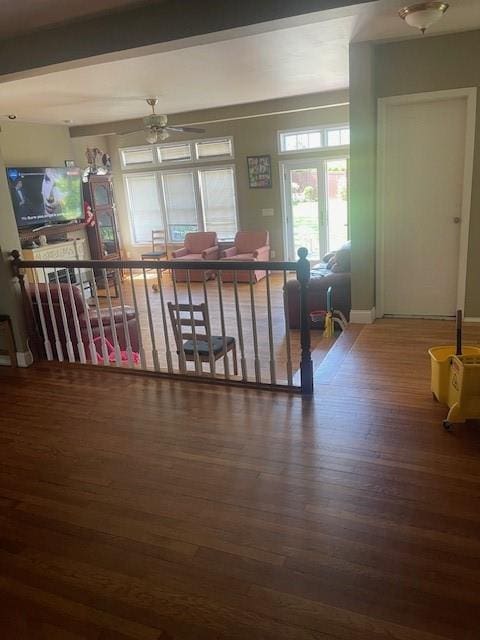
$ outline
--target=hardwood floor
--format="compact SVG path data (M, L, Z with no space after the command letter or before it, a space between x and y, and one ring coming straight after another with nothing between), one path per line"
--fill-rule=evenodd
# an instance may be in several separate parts
M174 640L477 640L480 636L480 424L468 423L447 434L440 425L446 411L430 397L428 346L453 343L454 330L452 322L387 320L352 329L335 344L316 371L316 395L310 402L288 394L199 386L195 384L43 364L24 371L0 367L0 637L10 639ZM465 328L466 342L480 341L480 326Z

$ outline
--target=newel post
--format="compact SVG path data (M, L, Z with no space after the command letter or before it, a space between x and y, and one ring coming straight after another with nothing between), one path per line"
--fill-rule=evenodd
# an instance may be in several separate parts
M307 260L308 250L303 247L298 249L299 260L297 262L297 279L300 285L300 320L301 342L301 360L300 364L301 384L301 390L303 395L313 395L313 363L311 357L310 324L308 309L308 292L310 277L310 262Z
M20 288L26 329L27 333L28 346L33 356L34 362L40 358L41 350L41 338L38 332L30 296L25 287L25 277L22 268L22 260L18 250L14 250L10 252L12 273L18 280Z

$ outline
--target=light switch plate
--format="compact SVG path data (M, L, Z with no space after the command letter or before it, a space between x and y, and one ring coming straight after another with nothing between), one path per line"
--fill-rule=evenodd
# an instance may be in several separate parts
M267 209L262 209L262 216L266 217L270 217L274 216L274 209L272 208L265 208Z

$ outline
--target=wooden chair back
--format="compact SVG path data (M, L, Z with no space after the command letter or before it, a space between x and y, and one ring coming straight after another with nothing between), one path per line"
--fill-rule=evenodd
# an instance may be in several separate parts
M177 346L180 349L183 345L183 341L188 340L203 340L208 341L210 334L210 329L207 305L205 303L197 304L174 304L168 301L168 306L170 318Z
M152 230L152 252L165 251L168 258L167 237L166 230Z

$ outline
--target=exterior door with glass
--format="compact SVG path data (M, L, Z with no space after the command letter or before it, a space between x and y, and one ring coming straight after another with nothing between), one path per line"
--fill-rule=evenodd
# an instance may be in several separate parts
M298 247L308 248L310 261L319 261L327 252L335 250L348 240L348 158L336 158L334 159L318 159L288 161L283 164L284 209L286 249L287 259L296 260Z

